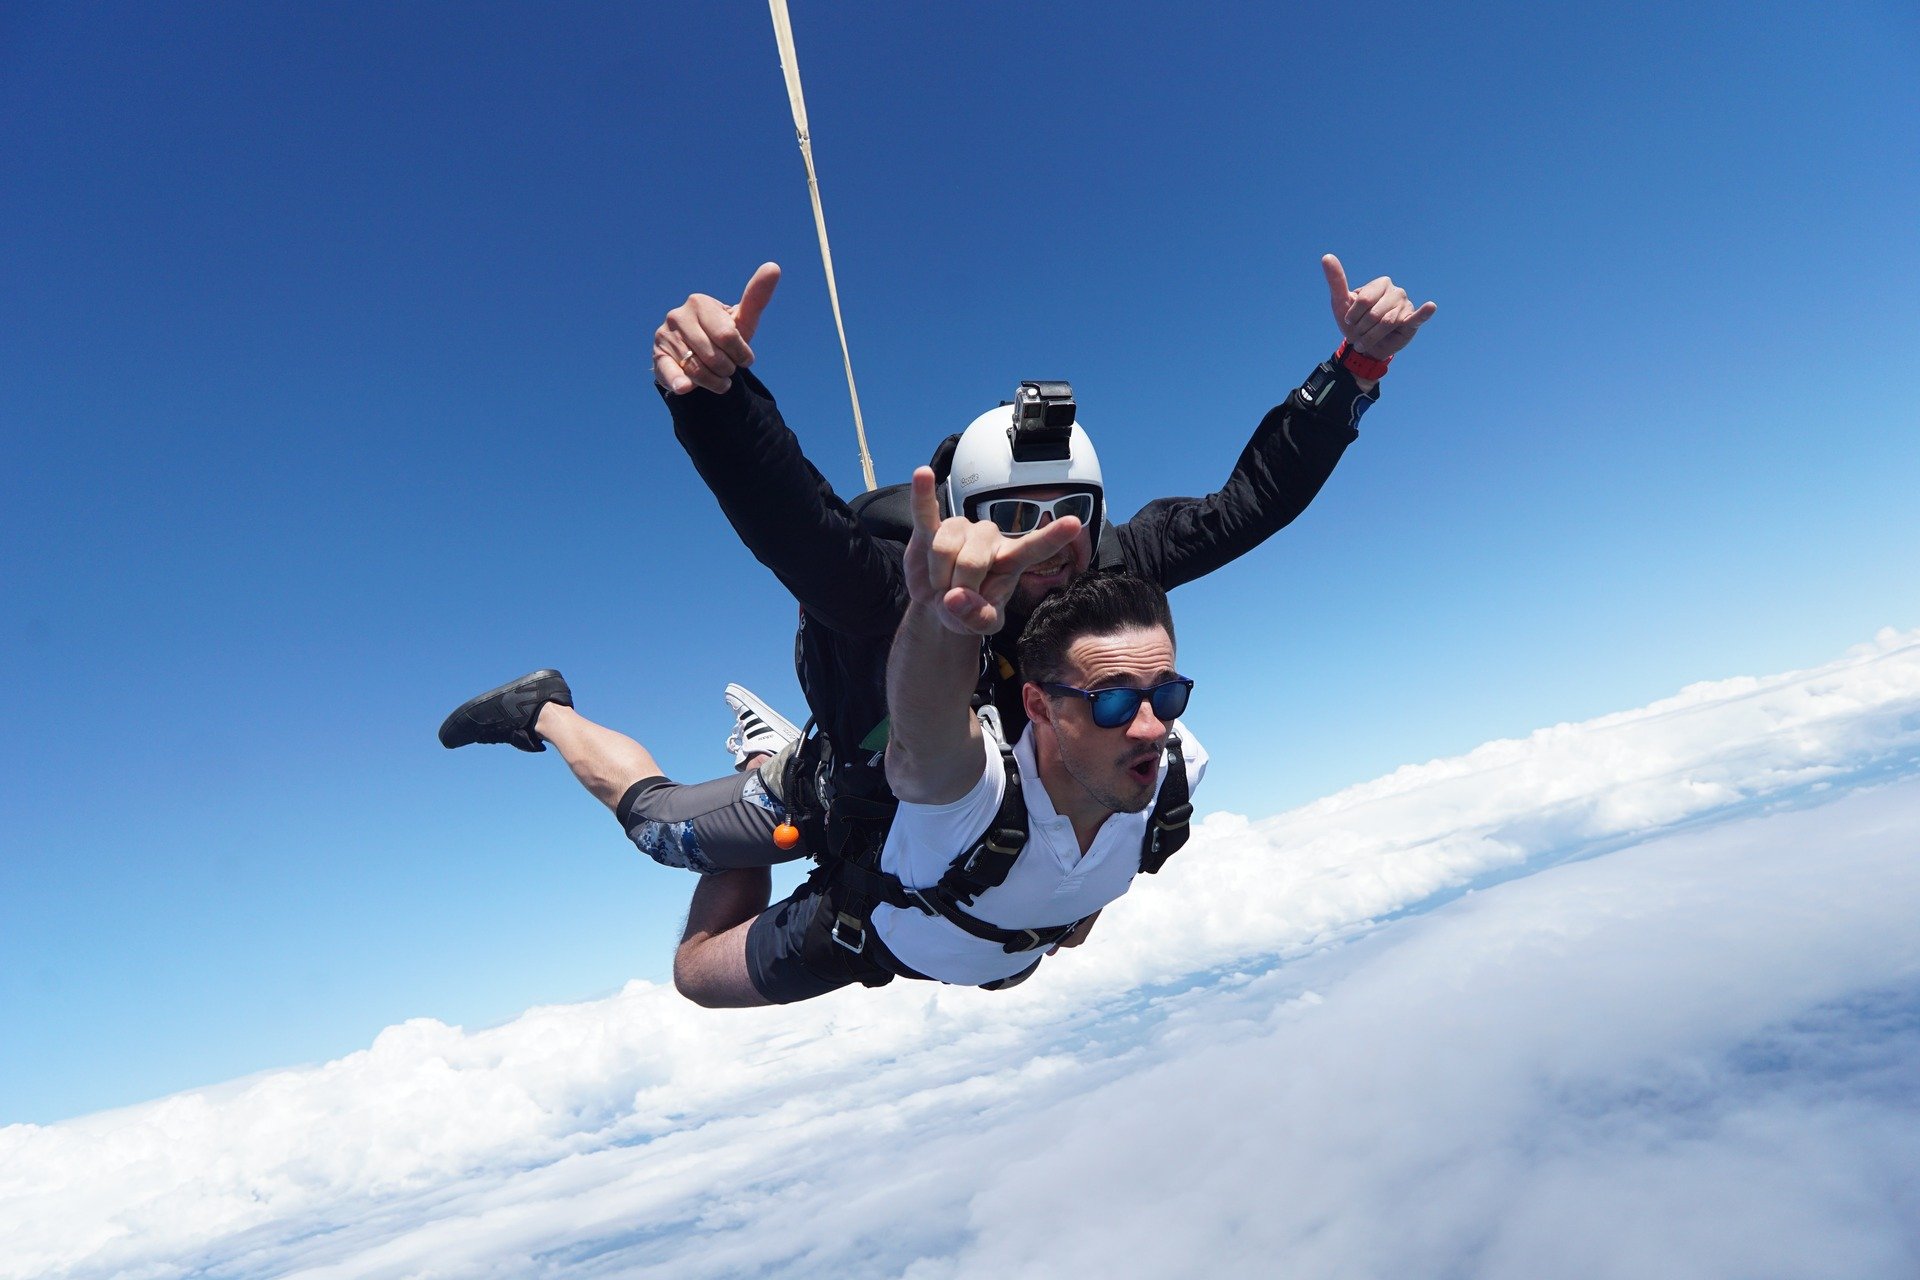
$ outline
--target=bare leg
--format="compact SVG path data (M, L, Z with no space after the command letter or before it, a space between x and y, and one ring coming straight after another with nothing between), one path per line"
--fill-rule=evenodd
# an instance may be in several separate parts
M762 1006L771 1003L753 986L746 964L746 936L752 921L771 901L771 877L765 866L701 875L693 893L685 932L674 961L675 988L695 1003L713 1008ZM634 739L591 721L567 705L549 703L542 707L534 724L535 731L559 751L583 787L613 810L636 781L665 774L650 753Z
M674 960L674 986L684 996L700 1006L715 1008L764 1006L770 1003L752 984L746 961L746 939L753 920L770 904L771 878L766 868L747 868L702 876L692 897L686 928Z
M663 776L664 772L646 749L634 739L589 720L567 705L549 702L541 708L533 729L560 752L582 786L610 809L614 809L632 784L644 778Z

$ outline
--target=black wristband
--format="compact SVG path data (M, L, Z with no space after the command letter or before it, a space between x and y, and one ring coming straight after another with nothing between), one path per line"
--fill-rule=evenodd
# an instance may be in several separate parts
M1352 372L1331 357L1317 366L1309 377L1293 394L1295 401L1303 408L1320 415L1336 419L1356 429L1360 419L1379 397L1378 386L1369 391L1362 390Z

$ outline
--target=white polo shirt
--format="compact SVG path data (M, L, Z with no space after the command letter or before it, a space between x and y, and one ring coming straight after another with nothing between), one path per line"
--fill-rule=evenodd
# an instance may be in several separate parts
M1008 929L1055 927L1084 918L1125 894L1137 871L1151 806L1139 813L1109 815L1083 857L1070 820L1058 814L1038 774L1030 732L1022 735L1014 750L1028 812L1028 841L1003 885L984 891L965 911L984 922ZM990 725L983 734L982 778L965 797L946 805L900 804L881 854L881 868L912 888L936 885L957 856L971 848L997 815L1007 784L994 730ZM1007 953L1000 944L973 937L942 917L881 904L871 918L878 935L891 952L915 971L948 983L978 985L1011 976L1032 964L1039 952ZM1183 723L1172 726L1181 740L1190 788L1196 788L1205 772L1207 754ZM1166 766L1162 763L1160 785L1165 785Z

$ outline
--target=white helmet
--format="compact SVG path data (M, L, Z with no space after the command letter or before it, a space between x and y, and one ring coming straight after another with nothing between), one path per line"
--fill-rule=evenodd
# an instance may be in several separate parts
M1095 499L1092 517L1084 523L1097 542L1104 504L1104 490L1100 463L1087 433L1077 424L1070 386L1064 383L1022 382L1017 402L1000 406L977 417L958 438L947 477L940 489L943 514L972 516L979 500L1003 491L1033 487L1058 487L1091 492Z

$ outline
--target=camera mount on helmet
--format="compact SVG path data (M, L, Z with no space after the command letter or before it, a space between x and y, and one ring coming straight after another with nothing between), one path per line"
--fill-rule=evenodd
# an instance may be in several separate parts
M1062 381L1042 381L1028 380L1021 383L1014 399L1010 440L1014 460L1020 462L1060 461L1070 458L1071 434L1077 411L1070 382Z

